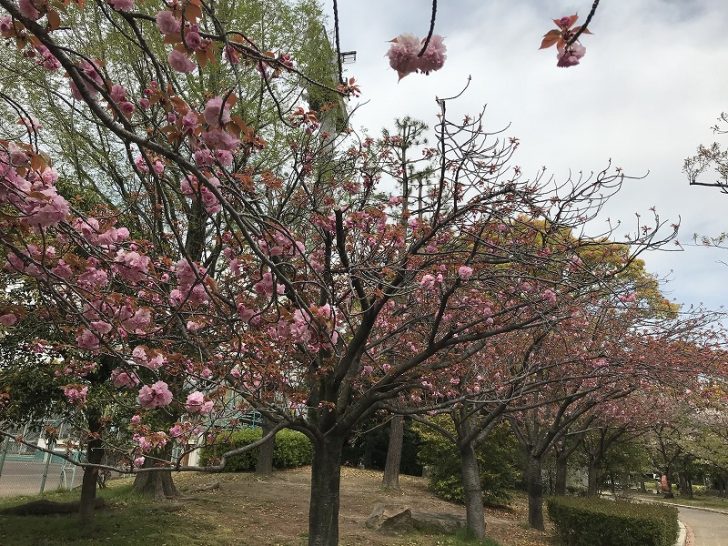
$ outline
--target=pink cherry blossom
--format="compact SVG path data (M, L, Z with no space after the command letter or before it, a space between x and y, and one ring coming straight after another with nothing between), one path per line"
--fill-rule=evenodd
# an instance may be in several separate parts
M458 275L462 280L466 281L471 277L473 273L473 269L471 267L463 265L458 268Z
M88 392L88 386L74 385L66 385L63 389L64 395L71 404L76 405L83 405L86 401L87 396Z
M189 394L186 401L185 406L186 410L190 413L208 414L212 411L214 404L212 401L205 401L204 394L198 391Z
M139 380L135 373L131 373L124 370L120 368L117 368L112 371L111 376L112 382L115 387L120 388L134 388L139 384Z
M415 36L411 34L402 34L391 41L391 45L387 54L391 68L397 71L400 80L401 79L411 73L416 72L418 68L418 60L417 56L421 48L420 40Z
M443 41L443 37L439 35L433 35L431 38L427 48L422 56L418 61L417 68L423 73L428 74L429 72L438 70L442 68L446 59L446 47Z
M230 121L229 105L226 104L223 109L222 97L214 97L207 102L203 115L206 122L209 126L214 128L227 123Z
M77 334L76 339L76 343L79 348L89 350L94 350L98 349L99 345L99 338L93 332L88 329L84 328Z
M158 381L151 385L143 385L139 392L139 403L144 408L149 409L167 406L171 403L173 396L167 385L164 381Z
M134 0L107 0L108 4L114 9L118 11L126 12L131 11L134 7Z
M10 15L0 17L0 34L10 38L10 33L14 32L14 27L11 15Z
M558 60L557 65L559 67L571 67L579 64L581 58L585 55L586 49L584 46L578 43L575 43L568 47L559 47L557 55Z
M162 33L168 35L175 34L181 31L181 21L175 17L172 12L165 10L157 13L156 18L156 22L157 26Z
M35 46L36 51L38 54L38 64L47 70L51 71L55 71L61 67L60 61L50 52L47 47L41 44Z
M185 45L189 48L193 50L198 50L202 48L203 42L201 35L199 33L197 25L193 25L184 33L184 39Z
M554 291L550 289L547 289L542 292L542 296L543 300L552 305L556 303L557 299L557 295Z
M0 324L1 324L7 327L12 326L17 323L18 319L16 315L12 313L8 313L0 316Z
M197 65L184 53L174 48L167 58L170 65L175 71L183 73L191 73L196 69Z
M18 8L21 14L25 17L32 20L36 20L40 18L41 14L32 0L18 0Z

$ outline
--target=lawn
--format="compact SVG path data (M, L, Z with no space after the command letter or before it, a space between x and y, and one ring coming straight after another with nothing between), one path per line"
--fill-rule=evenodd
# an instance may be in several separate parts
M108 508L97 512L94 523L82 528L77 516L0 516L0 544L25 545L93 544L126 545L175 545L302 546L306 541L309 469L305 468L278 472L272 478L260 479L252 474L183 474L175 477L182 495L175 501L152 502L133 494L129 479L117 480L99 494L107 500ZM459 536L430 534L384 535L366 528L364 524L375 503L405 504L419 510L441 513L464 514L463 507L437 499L428 492L422 478L402 477L402 492L387 492L380 489L381 473L347 468L343 472L340 526L341 546L460 546L477 544L484 546L543 546L549 544L549 535L525 528L525 502L522 496L516 496L511 509L487 510L488 541L481 543L468 542ZM73 493L51 493L43 497L53 500L72 500L76 498ZM0 508L20 504L30 498L3 499ZM198 489L211 485L218 486L202 491Z

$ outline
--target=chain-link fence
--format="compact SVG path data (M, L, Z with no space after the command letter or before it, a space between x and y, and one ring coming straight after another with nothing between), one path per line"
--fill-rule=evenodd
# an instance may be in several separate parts
M0 497L23 495L32 495L58 489L71 489L81 484L83 473L82 469L63 459L40 450L16 442L6 437L0 444Z

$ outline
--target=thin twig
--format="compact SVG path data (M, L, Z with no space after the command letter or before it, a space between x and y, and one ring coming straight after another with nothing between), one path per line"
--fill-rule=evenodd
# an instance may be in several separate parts
M339 22L338 7L337 0L333 0L334 24L336 53L337 57L337 63L339 82L343 84L344 83L343 74L342 60L341 56L340 37Z
M437 0L432 0L432 9L430 25L428 33L426 37L422 48L417 57L422 57L426 51L428 47L433 34L436 19L437 7Z
M600 0L595 0L588 15L584 23L574 35L567 41L566 46L567 48L577 41L581 34L586 31L596 11L599 4Z

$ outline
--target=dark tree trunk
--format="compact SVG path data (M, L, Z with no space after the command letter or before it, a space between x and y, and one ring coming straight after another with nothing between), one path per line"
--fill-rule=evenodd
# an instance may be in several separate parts
M133 488L135 492L159 500L175 497L179 495L173 481L171 471L167 469L161 469L152 471L142 472L136 475ZM171 453L171 446L168 446L163 449L154 453L153 457L165 460L169 460ZM142 468L152 468L160 464L151 457L147 457Z
M528 496L529 524L532 529L544 530L543 507L542 458L532 456L529 454L526 476Z
M593 459L591 459L588 464L588 475L587 496L591 497L598 496L599 492L599 487L600 475L597 462Z
M483 504L483 498L479 465L474 447L471 442L468 445L460 448L461 462L461 474L466 510L466 531L469 537L480 540L484 539L486 527Z
M339 512L340 478L342 454L345 437L328 437L315 443L312 465L311 488L309 511L309 546L338 546L338 518Z
M259 445L255 473L260 476L268 476L272 475L273 469L273 457L275 437L274 436L260 446ZM274 427L268 418L263 417L261 425L263 436L267 436Z
M384 472L383 483L384 488L400 490L399 481L401 460L404 434L404 417L401 415L395 415L391 420L388 447Z
M668 471L666 471L664 476L666 477L667 486L666 490L663 491L663 497L667 499L671 499L675 497L672 491L672 478L671 474L668 469Z
M96 502L97 482L99 473L99 469L95 467L85 467L83 474L79 507L79 514L82 522L88 522L93 519ZM96 412L89 412L87 415L90 435L87 445L87 462L91 464L100 464L103 458L104 452L101 435L102 425L101 427L100 415Z
M556 458L555 471L555 480L554 493L561 496L566 495L567 481L568 460L566 456L559 456Z

